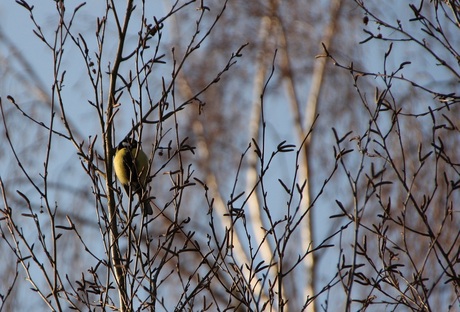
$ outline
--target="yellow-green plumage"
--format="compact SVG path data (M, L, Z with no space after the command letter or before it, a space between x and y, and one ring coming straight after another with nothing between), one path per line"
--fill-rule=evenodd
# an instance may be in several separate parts
M149 164L147 155L142 150L137 142L132 139L125 139L118 145L113 162L114 162L114 166L115 174L129 196L131 192L138 195L144 215L154 213L148 201L144 200L143 195L145 191L147 181Z

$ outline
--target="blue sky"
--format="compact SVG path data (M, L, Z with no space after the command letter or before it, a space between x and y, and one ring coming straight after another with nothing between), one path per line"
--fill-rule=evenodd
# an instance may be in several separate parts
M40 76L41 82L49 92L53 78L52 67L53 61L48 50L32 32L33 25L26 10L13 1L2 1L0 5L0 28L18 47ZM67 97L68 113L76 123L83 121L85 126L80 128L83 139L100 131L93 111L86 102L90 99L86 77L86 70L78 62L81 58L77 49L73 44L67 44L66 52L68 56L64 60L63 65L67 70L64 95ZM73 146L58 139L54 143L62 146L59 154L53 156L52 169L61 174L53 177L56 183L62 183L58 177L66 176L64 184L68 190L63 193L52 193L52 199L65 206L67 200L76 201L79 196L74 194L74 181L83 184L90 182L82 171L75 170L74 164L79 162ZM401 44L394 44L390 67L396 69L400 63L409 59L413 62L404 74L416 76L428 84L436 83L447 74L429 58L418 57L419 49ZM286 113L284 94L274 94L267 102L268 128L270 139L269 148L274 148L281 140L286 140L290 143L296 143L291 132L291 115ZM31 169L35 164L34 179L40 181L39 175L42 171L44 154L34 147L40 144L46 144L46 131L41 131L41 138L29 137L23 134L32 132L26 131L29 126L21 116L11 122L19 131L13 134L25 144L19 155L30 158ZM37 105L36 94L33 89L17 83L18 79L7 75L2 77L0 95L5 102L7 95L11 95L31 111L39 111L43 122L49 122L49 115ZM389 42L379 42L357 48L356 56L342 55L344 62L353 61L353 57L364 58L367 70L378 72L383 68L382 56L389 46ZM80 18L74 29L74 33L80 32L93 34L96 19L105 3L98 1L89 1L79 12ZM51 37L58 21L54 13L55 1L42 1L36 5L35 11L39 22ZM324 235L329 228L322 225L328 223L331 212L337 212L333 198L326 199L318 211L319 233ZM288 159L282 159L272 173L275 178L280 175L290 179L293 165L292 156ZM4 69L12 66L17 68L10 50L5 50L4 45L0 45L4 57L0 64ZM330 143L332 137L331 124L323 125L321 143ZM120 118L128 117L118 123L121 125L118 133L125 133L129 127L130 113L125 110ZM0 169L2 178L7 180L9 176L13 176L14 167L5 162ZM160 17L165 9L163 4L150 8ZM336 257L331 257L323 264L329 268L337 262ZM401 12L408 12L407 6L397 1L394 7L401 8ZM426 111L428 104L424 103L416 106L415 110ZM366 35L361 32L353 33L353 38L365 39ZM275 206L284 207L284 197L277 202L274 194ZM328 192L336 197L341 194L341 189ZM89 218L94 215L94 210L80 215ZM369 99L373 98L373 90L369 89L366 95ZM403 83L396 84L401 91L408 86ZM276 182L271 186L282 191L276 179L272 179ZM39 204L41 200L35 193L34 202ZM378 32L377 26L369 25L373 32ZM337 96L329 94L324 97L333 99ZM381 86L381 81L375 79L374 83ZM389 12L390 19L394 19L393 12ZM30 81L30 87L39 82ZM71 1L67 1L68 6L75 4ZM359 25L356 29L363 29L364 25ZM306 89L308 85L307 79L304 83ZM357 129L363 126L357 122ZM55 121L59 125L59 115ZM87 42L92 46L96 42ZM352 81L345 81L350 85ZM326 172L332 168L325 168ZM32 193L33 189L26 189ZM68 9L67 14L72 13Z

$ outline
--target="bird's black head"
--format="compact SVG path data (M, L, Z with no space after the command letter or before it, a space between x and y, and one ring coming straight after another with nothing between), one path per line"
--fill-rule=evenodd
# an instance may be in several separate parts
M130 137L126 137L121 141L117 147L117 150L120 150L124 148L133 149L137 149L137 148L139 144L136 140Z

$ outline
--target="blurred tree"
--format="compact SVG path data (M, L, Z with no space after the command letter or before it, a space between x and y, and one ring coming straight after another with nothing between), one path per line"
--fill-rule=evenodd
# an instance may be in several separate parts
M0 30L3 83L1 101L4 143L0 180L3 200L0 223L4 283L0 289L2 310L38 308L37 301L22 300L30 287L44 310L137 310L344 311L380 310L445 311L458 309L458 222L456 205L459 180L457 102L459 4L455 1L434 1L408 5L393 1L291 1L186 1L164 2L164 6L140 1L71 4L61 1L32 5L22 0L16 3L30 23L18 18L14 25L29 25L34 35L32 52L8 32ZM111 172L114 147L127 135L140 140L151 161L149 199L155 208L154 216L142 218L137 201L126 200Z

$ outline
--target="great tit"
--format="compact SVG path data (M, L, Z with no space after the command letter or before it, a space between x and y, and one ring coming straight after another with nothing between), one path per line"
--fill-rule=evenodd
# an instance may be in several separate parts
M145 201L145 193L148 174L149 164L147 155L143 152L139 143L135 140L131 138L126 138L117 146L113 162L115 174L125 190L127 195L137 194L140 202L142 211L144 216L153 214L153 210L147 199Z

